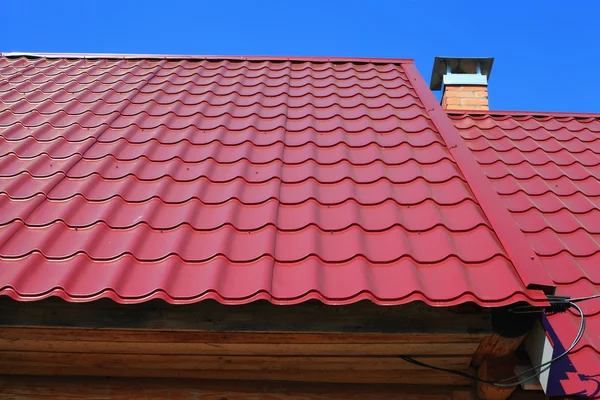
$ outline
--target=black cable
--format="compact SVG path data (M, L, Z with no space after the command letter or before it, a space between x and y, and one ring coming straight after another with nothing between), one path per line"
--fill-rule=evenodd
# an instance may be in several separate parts
M539 376L544 372L552 367L552 365L569 354L577 345L583 336L586 324L585 316L581 308L575 303L581 301L587 300L595 298L600 298L600 294L584 298L570 299L566 297L549 296L550 307L541 308L535 311L528 310L523 312L536 312L545 310L551 313L565 312L570 307L576 308L580 315L580 326L577 334L571 345L560 355L548 361L508 378L496 381L485 380L464 372L452 369L438 367L416 360L409 356L398 356L403 360L419 366L453 374L471 379L475 381L492 385L499 387L513 387L518 386L530 380ZM518 382L504 383L513 380L517 379L531 372L535 372L534 374Z
M510 378L497 381L500 383L515 379L526 374L537 370L547 365L548 367L540 370L534 375L524 381L519 383L523 383L539 375L550 368L555 363L569 354L582 338L585 330L586 323L584 314L580 307L573 302L569 297L553 296L549 296L550 307L544 307L544 310L551 314L565 312L571 307L573 307L577 309L580 315L580 326L577 335L569 348L560 355L551 360L548 361L537 366L524 371Z
M410 363L423 367L431 369L449 373L460 376L468 378L476 381L490 384L494 384L495 382L482 379L470 374L460 371L446 368L438 367L425 363L419 361L409 356L400 356L398 357Z
M577 345L583 336L586 323L584 314L580 307L574 303L570 305L577 309L581 317L579 331L571 346L558 356L548 361L537 366L524 371L512 377L498 381L494 386L503 387L511 387L518 386L532 379L540 376L544 372L552 367L555 363L569 354ZM528 373L537 371L536 373L521 381L508 384L502 384L504 382L518 378Z

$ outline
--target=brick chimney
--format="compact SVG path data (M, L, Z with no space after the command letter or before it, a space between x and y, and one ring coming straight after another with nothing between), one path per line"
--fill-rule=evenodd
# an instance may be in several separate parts
M491 72L493 62L493 58L465 58L435 57L430 86L431 90L442 90L442 95L441 104L444 109L453 110L489 110L488 97L488 82Z

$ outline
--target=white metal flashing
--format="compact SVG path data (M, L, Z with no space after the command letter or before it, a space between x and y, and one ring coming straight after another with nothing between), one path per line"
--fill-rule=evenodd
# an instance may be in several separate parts
M540 365L549 362L553 356L553 346L546 334L545 330L540 321L537 321L525 341L525 348L533 365ZM541 373L538 378L540 384L545 393L547 392L548 382L550 373L550 369L548 369ZM538 368L535 372L539 372Z
M450 74L448 75L444 75L443 79L443 83L446 87L446 85L483 85L488 86L488 81L486 75L474 74Z

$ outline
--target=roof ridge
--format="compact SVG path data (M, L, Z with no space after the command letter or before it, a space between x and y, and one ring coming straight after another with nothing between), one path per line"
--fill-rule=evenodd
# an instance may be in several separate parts
M330 57L322 56L257 56L209 55L187 55L165 54L148 54L92 53L60 53L26 52L0 52L0 57L5 57L48 58L57 59L61 58L82 59L122 59L141 60L145 59L160 60L192 60L199 61L203 60L214 61L219 61L223 60L232 61L244 61L259 62L263 61L282 62L288 61L293 62L307 62L324 63L328 62L339 63L363 63L392 64L410 64L414 63L414 59L404 58L359 57L339 56L334 56Z
M445 110L448 115L488 116L530 116L534 117L538 116L543 117L562 117L585 118L596 118L600 119L600 113L570 112L535 111L520 111L498 110Z

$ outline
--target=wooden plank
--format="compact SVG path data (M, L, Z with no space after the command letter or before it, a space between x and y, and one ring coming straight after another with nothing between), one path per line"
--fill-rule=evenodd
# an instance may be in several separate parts
M170 379L155 379L117 378L107 379L90 377L0 376L0 399L23 400L39 400L53 398L65 399L108 400L129 400L133 399L154 400L172 399L243 400L365 400L474 400L475 396L472 391L451 386L424 386L390 384L386 385L302 383L284 382L217 381Z
M273 371L239 370L234 372L225 370L141 369L122 368L117 371L111 368L51 367L12 365L13 366L0 365L0 374L13 375L107 376L157 378L174 378L236 380L278 381L309 382L346 383L408 384L417 385L423 384L430 385L468 385L472 383L470 379L439 371L429 371L425 373L421 370L402 370L352 371L344 370L322 371ZM462 372L475 373L471 369Z
M365 384L347 383L337 384L325 383L249 381L174 379L106 378L101 377L21 376L0 375L0 400L45 400L49 399L124 400L202 399L209 400L360 400L473 400L478 398L471 389L440 385L429 385L425 386L394 384ZM545 398L543 392L523 392L518 389L511 397L512 400L541 400Z
M477 349L479 335L427 334L357 334L273 332L195 332L112 330L53 328L14 328L8 327L0 331L0 350L19 351L146 354L247 355L350 355L358 356L383 355L470 355Z
M468 343L432 343L368 344L364 343L326 344L301 343L297 344L281 344L277 343L267 344L243 343L184 343L152 342L138 343L134 342L64 341L11 340L0 339L0 351L22 351L96 353L155 354L167 354L224 355L269 355L273 356L296 355L316 356L331 355L337 355L342 356L352 354L356 356L397 355L471 355L476 349L478 344Z
M470 304L453 307L430 307L419 301L399 306L381 306L365 301L342 306L329 306L316 301L310 301L291 306L277 306L264 301L258 301L243 305L226 306L210 300L184 305L172 305L159 300L154 300L139 304L128 305L118 304L107 299L103 299L88 303L70 303L54 297L34 302L18 302L6 297L0 297L0 326L49 326L128 329L248 331L376 332L383 333L417 332L426 333L491 333L490 311Z
M468 380L445 373L430 375L431 371L408 363L395 356L399 354L411 354L423 361L437 366L467 371L472 354L482 336L466 334L382 333L252 332L125 330L72 328L41 328L3 327L0 332L0 374L60 374L153 377L177 377L201 379L253 379L332 382L419 383L423 374L427 384L445 384L460 385L469 384ZM441 342L431 343L432 338Z
M349 333L325 332L263 331L220 331L210 330L184 331L147 329L77 328L47 327L15 327L3 326L0 330L0 338L10 341L24 339L46 341L60 340L89 341L149 342L192 343L207 343L211 342L220 343L284 343L288 344L301 343L423 343L474 343L479 345L482 340L487 337L488 333L403 333L353 332Z
M467 371L475 347L491 331L488 312L477 307L432 308L420 303L394 307L382 307L366 302L334 307L315 302L283 307L263 302L257 302L243 306L224 306L212 301L176 306L157 301L134 305L122 305L107 301L80 304L51 299L30 303L8 301L0 297L0 374L31 374L219 379L281 380L311 382L400 383L442 385L469 385L470 379L438 371L426 370L397 358L396 354L409 354L437 366ZM421 358L429 354L437 357Z
M350 357L266 356L217 356L137 354L105 354L7 351L1 351L0 356L0 365L9 367L14 366L29 366L53 368L60 367L71 367L94 368L120 370L125 369L202 370L212 370L216 369L236 371L241 370L272 371L367 371L394 370L398 371L411 370L419 370L426 373L430 370L409 363L397 357ZM470 365L470 356L433 357L417 357L418 360L440 367L465 370Z

